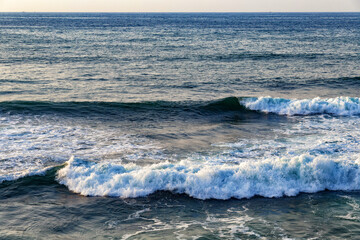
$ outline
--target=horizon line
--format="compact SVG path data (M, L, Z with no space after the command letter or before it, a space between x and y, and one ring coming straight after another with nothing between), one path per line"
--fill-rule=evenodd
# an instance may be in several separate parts
M0 13L360 13L360 11L242 11L244 12L238 11L178 11L180 12L172 11L138 11L139 12L133 11L116 11L112 12L108 11L0 11Z

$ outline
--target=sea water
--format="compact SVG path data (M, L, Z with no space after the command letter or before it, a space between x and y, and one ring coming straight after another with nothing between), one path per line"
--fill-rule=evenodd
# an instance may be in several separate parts
M86 13L0 13L0 239L299 239L356 239L360 232L360 13L168 13L164 14Z

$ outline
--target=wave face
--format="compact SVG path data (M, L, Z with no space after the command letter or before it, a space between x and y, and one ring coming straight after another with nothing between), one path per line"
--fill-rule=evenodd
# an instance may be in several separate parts
M115 116L124 113L135 112L143 114L145 112L163 112L168 113L169 111L186 112L216 113L230 111L248 111L239 102L237 97L229 97L211 101L155 101L133 102L60 102L38 101L10 101L0 102L0 113L5 114L29 114L33 115L56 114L82 116L107 115L111 115Z
M241 103L249 109L269 113L274 113L282 115L301 115L324 114L329 114L341 116L357 115L360 114L360 99L356 97L345 97L327 98L323 99L319 98L295 100L280 98L260 97L258 98L246 98L241 100Z
M343 161L336 161L303 155L289 159L283 158L258 162L243 162L238 165L204 164L185 160L178 163L161 163L142 167L134 165L125 165L106 163L94 163L71 159L67 162L67 166L58 172L59 181L73 191L88 196L141 197L159 191L172 191L178 193L184 193L199 199L210 199L249 198L255 196L271 197L294 196L301 192L311 193L326 190L360 190L360 159L351 162Z

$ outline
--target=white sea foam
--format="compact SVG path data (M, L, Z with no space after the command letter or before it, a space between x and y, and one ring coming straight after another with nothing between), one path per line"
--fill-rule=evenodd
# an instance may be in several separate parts
M320 99L322 98L304 99L292 99L277 98L267 97L261 97L257 98L244 98L239 102L249 109L259 111L270 113L274 113L282 115L300 115L323 114L330 114L342 116L356 115L360 114L360 99L356 97L344 97L328 98Z

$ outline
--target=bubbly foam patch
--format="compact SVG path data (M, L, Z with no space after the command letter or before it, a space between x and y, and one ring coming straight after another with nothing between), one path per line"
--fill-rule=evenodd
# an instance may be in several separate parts
M303 99L299 100L295 99L274 98L270 97L261 97L257 98L246 98L241 100L241 104L242 104L249 109L259 111L270 113L274 113L282 115L300 115L323 114L330 114L342 116L356 115L360 114L360 99L356 97L345 97L327 98L323 99L319 98L307 99Z

